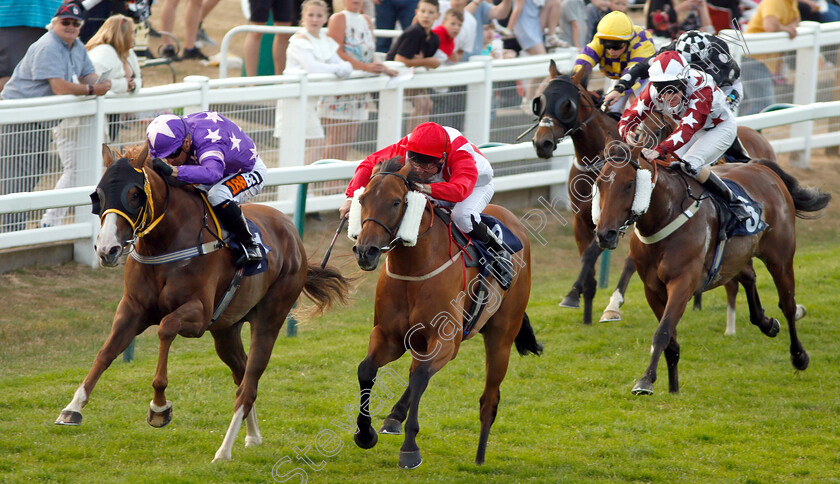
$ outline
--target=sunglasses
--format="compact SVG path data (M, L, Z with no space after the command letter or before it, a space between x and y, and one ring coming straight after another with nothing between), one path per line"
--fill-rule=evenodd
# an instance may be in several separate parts
M623 48L625 44L624 42L614 42L606 41L601 43L606 50L619 50Z
M81 22L76 20L70 19L61 19L59 23L63 26L70 26L77 27L77 28L81 26Z

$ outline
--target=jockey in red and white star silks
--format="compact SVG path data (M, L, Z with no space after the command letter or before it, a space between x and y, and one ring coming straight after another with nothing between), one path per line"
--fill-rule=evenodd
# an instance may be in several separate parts
M728 108L724 95L709 75L691 68L682 56L675 52L666 52L656 57L650 69L651 82L624 113L618 125L619 133L629 141L634 141L634 135L628 136L648 115L653 109L677 121L677 127L667 139L653 149L661 156L673 152L685 161L695 173L703 166L717 161L734 140L737 134L737 125L734 116ZM681 92L682 96L674 105L666 102L664 97ZM685 90L680 90L676 83L682 83Z
M677 127L664 141L652 149L644 147L641 154L650 162L668 153L675 153L682 161L682 169L711 191L729 201L736 216L740 221L750 216L741 202L737 200L729 189L709 168L731 146L737 135L737 123L726 102L724 94L715 84L711 76L691 68L685 58L679 52L667 51L654 58L650 68L650 83L624 113L618 125L620 135L631 145L635 145L637 140L635 130L651 111L657 111L677 122Z

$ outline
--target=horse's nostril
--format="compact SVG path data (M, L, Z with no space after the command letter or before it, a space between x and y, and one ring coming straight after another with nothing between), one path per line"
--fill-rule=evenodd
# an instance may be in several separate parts
M373 246L369 248L368 248L366 252L366 256L370 258L374 258L379 256L381 250L377 247Z
M552 141L550 140L544 140L542 143L542 148L548 150L548 149L552 149L554 145Z
M114 258L119 255L120 247L116 246L113 246L108 252L108 256L112 258Z

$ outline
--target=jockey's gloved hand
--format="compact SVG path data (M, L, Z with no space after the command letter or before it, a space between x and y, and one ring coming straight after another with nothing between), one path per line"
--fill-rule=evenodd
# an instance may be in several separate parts
M160 175L165 178L171 176L173 172L173 167L160 158L156 158L152 160L153 170Z
M726 101L729 108L734 110L736 106L737 107L739 101L739 97L737 91L733 91L726 97Z
M652 162L658 158L660 157L660 153L657 151L652 149L646 148L641 149L641 153L647 161Z

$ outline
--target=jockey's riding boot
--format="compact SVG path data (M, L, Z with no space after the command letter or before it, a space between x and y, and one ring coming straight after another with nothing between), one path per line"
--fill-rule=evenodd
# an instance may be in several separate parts
M254 236L248 227L247 222L238 204L233 201L228 201L213 207L214 211L219 218L224 227L236 235L243 248L243 253L235 262L238 268L247 263L260 261L262 257L258 244Z
M505 244L482 222L474 222L474 226L468 235L472 238L481 242L486 246L489 251L495 255L495 260L490 263L495 272L499 283L504 289L508 288L513 277L513 266L510 253L505 247Z
M740 141L736 136L732 144L726 151L724 155L728 163L734 162L741 163L748 163L752 160L749 155L743 147Z
M738 221L742 222L750 218L751 216L743 202L739 200L727 185L712 171L709 177L702 185L713 194L718 196L727 202Z

